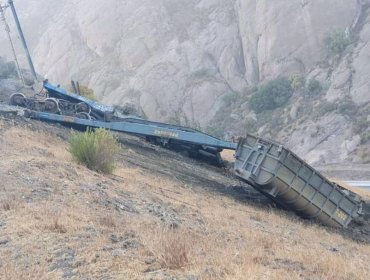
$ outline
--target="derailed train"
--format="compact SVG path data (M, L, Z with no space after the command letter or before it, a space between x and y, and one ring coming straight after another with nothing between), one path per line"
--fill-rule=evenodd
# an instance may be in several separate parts
M236 150L234 169L236 175L273 200L303 217L311 219L316 219L326 225L347 227L352 221L360 219L362 214L362 206L363 202L360 196L330 181L291 151L280 145L271 141L248 134L245 138L241 139Z
M132 134L144 137L149 141L177 151L182 151L193 157L207 160L222 166L220 152L224 149L236 150L235 155L234 173L238 177L252 186L263 194L284 207L293 211L304 218L315 219L326 225L337 227L348 227L353 222L361 218L363 200L356 194L330 181L288 149L276 143L250 135L240 139L238 144L218 139L195 129L169 124L150 121L134 116L120 114L111 106L104 105L76 94L71 93L44 80L44 86L46 98L28 98L20 93L13 94L10 101L11 105L25 107L28 117L41 120L60 123L81 129L92 128L104 128L114 131Z

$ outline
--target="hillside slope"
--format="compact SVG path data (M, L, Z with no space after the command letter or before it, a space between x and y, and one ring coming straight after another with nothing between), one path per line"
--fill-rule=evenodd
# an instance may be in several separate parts
M370 245L369 232L360 227L353 231L334 230L300 219L293 214L250 199L250 194L242 183L236 180L226 171L206 165L146 143L135 137L119 135L123 150L117 156L118 168L113 175L104 175L93 172L73 162L67 148L68 129L18 117L0 118L0 174L1 182L0 205L0 272L4 279L104 279L318 279L369 279L369 253Z

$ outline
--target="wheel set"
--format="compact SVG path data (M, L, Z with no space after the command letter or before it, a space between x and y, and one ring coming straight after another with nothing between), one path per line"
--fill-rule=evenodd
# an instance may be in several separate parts
M91 107L87 103L83 102L76 103L70 102L66 100L50 97L45 98L44 100L40 100L35 98L27 98L24 94L20 93L15 93L11 95L9 104L13 106L17 106L25 108L34 111L40 111L53 114L57 114L61 115L72 116L82 119L91 120L96 118L91 118Z

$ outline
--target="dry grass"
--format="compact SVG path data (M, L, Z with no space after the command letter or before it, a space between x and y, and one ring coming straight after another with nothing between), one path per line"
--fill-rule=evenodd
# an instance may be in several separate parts
M2 274L1 274L0 278L6 280L15 280L22 279L33 280L31 279L40 280L44 280L42 279L49 280L54 280L61 279L62 275L60 272L51 272L46 269L43 267L34 266L26 268L21 268L17 265L11 264L6 264L5 266L1 268L1 270Z
M0 172L2 183L0 208L0 240L5 239L9 242L0 246L0 279L61 279L64 274L72 273L74 278L100 279L104 278L119 279L184 279L192 276L202 280L232 279L370 279L370 244L356 242L341 234L320 226L306 222L287 212L254 206L231 197L204 190L202 185L182 181L171 176L151 174L137 167L122 162L113 175L106 176L76 165L66 151L66 144L54 136L26 129L10 128L1 137L0 151L4 156L0 162ZM180 220L177 229L169 229L162 220L169 217L169 212ZM161 217L147 210L150 204L160 204L165 212ZM137 211L131 212L117 206L130 201ZM17 141L11 151L7 149L16 139L24 139L24 143ZM13 194L19 194L19 200L12 206ZM209 177L220 176L213 173Z
M7 197L2 199L0 199L0 209L5 210L3 211L8 211L16 209L20 202L18 198L14 197L16 196L12 194Z
M10 202L6 201L4 201L0 203L1 207L4 211L9 211L11 210L11 206Z
M115 229L117 225L116 226L116 222L112 215L106 215L108 216L99 217L98 220L99 225L103 226L104 227L111 228Z
M193 252L196 246L196 237L192 234L184 230L172 229L157 229L156 231L152 232L142 235L144 240L144 244L148 249L151 255L155 257L160 264L162 268L173 269L178 269L186 267L190 264Z
M54 232L59 233L63 233L61 234L67 233L67 229L65 225L61 224L58 218L54 218L54 220L52 224L47 226L46 225L46 229L51 231Z

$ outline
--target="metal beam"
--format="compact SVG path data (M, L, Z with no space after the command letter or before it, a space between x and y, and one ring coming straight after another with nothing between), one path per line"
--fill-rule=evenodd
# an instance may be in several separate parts
M35 81L38 81L37 76L31 57L22 29L16 12L14 4L12 0L8 0L8 3L11 9L19 34L23 47L26 53L27 58L30 69Z
M16 54L16 53L13 41L11 37L10 30L10 29L7 23L5 15L5 8L9 7L7 6L1 6L1 3L0 5L0 20L3 22L4 26L8 39L9 40L13 56L14 62L16 65L17 73L19 78L22 82L23 85L25 85L24 78L21 70L19 64Z
M87 128L87 127L94 128L104 128L113 131L144 136L149 136L179 141L186 143L191 143L197 145L203 145L217 148L235 150L238 144L221 140L214 137L198 131L185 128L181 129L180 127L173 126L166 124L159 123L143 120L128 119L127 121L107 122L82 119L70 116L59 115L50 113L35 111L30 111L29 117L42 120L73 125L78 125Z

